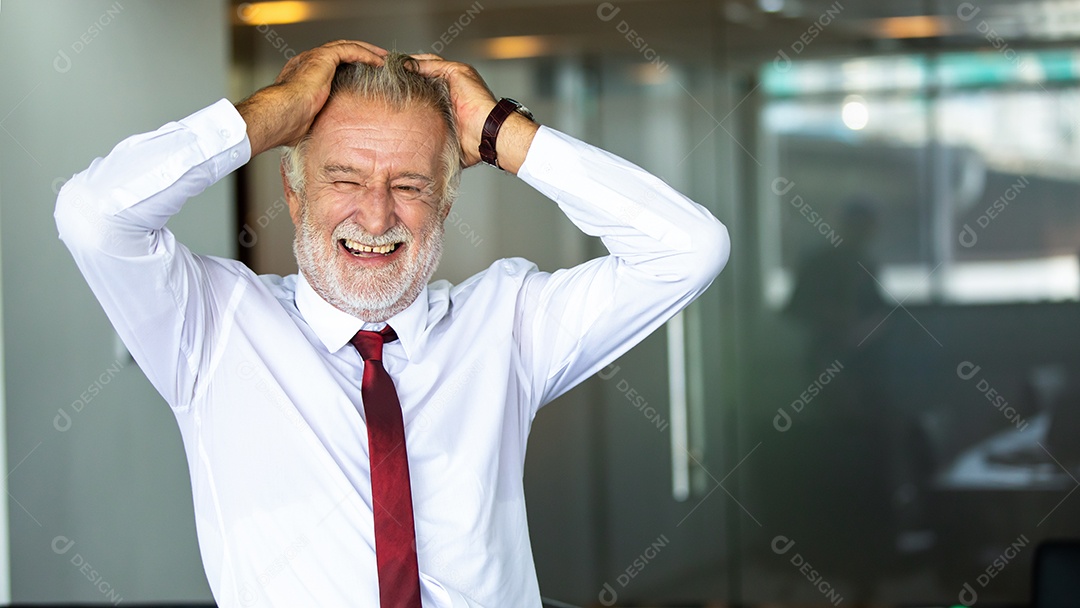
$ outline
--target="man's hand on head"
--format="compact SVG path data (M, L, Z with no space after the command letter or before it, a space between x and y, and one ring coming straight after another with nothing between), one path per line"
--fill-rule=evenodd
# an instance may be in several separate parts
M480 163L479 146L485 121L497 102L495 97L475 68L467 64L448 61L434 54L414 54L417 72L426 76L444 78L449 84L458 134L462 150L464 166L468 167ZM524 160L530 144L538 128L536 123L515 112L505 121L497 139L497 150L500 168L515 174Z
M237 109L246 122L252 157L273 147L295 144L307 133L316 116L328 99L334 75L339 64L357 62L380 65L388 51L372 44L356 41L335 41L298 54L287 62L274 83L256 92L237 105Z

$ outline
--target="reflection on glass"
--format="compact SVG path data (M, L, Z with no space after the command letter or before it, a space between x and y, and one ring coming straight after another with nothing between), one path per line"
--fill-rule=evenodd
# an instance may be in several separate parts
M748 372L738 441L756 449L744 475L745 502L761 522L746 526L745 587L748 601L833 602L877 601L894 603L1026 601L1035 547L1048 538L1080 535L1080 502L1070 495L1080 484L1080 356L1075 352L1076 302L1080 297L1080 176L1076 60L1070 52L894 56L794 63L784 73L769 66L762 71L761 158L757 221L762 309L746 314Z

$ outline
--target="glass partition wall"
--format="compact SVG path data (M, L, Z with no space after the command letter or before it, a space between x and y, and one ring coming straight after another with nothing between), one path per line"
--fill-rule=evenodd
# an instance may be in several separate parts
M1004 54L990 50L858 57L765 65L761 71L760 158L756 204L757 278L738 285L746 299L761 303L744 316L747 368L739 443L758 447L742 481L747 499L773 526L749 526L744 588L750 600L927 602L1026 601L1036 544L1043 540L1080 534L1079 502L1069 498L1076 487L1080 362L1075 343L1079 240L1075 53L1051 51Z

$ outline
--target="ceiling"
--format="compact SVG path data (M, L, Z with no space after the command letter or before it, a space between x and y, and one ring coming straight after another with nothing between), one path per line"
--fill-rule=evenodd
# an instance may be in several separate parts
M1080 0L1025 1L995 0L625 0L606 2L583 0L313 0L306 2L274 2L302 7L302 16L289 29L315 28L321 31L352 22L359 24L381 19L422 19L428 24L459 24L470 11L476 15L456 34L481 55L494 39L529 36L533 39L532 56L587 52L641 54L650 43L662 54L673 57L722 52L732 62L769 60L782 51L808 56L850 53L894 52L909 49L1009 49L1067 47L1080 39ZM258 24L239 17L253 6L270 6L234 0L234 24L240 27Z

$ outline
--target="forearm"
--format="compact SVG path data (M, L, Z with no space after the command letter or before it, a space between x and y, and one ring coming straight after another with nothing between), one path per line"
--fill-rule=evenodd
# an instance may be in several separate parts
M534 138L540 126L515 111L507 118L499 132L496 144L498 163L503 170L516 175L526 158Z
M275 99L272 88L266 88L249 97L236 105L236 109L245 122L247 135L250 145L252 158L263 152L276 146L282 137L279 133L285 128L281 123L283 118L282 109Z
M519 176L559 204L564 213L585 233L601 238L611 255L633 268L663 281L688 281L706 287L726 264L731 249L727 230L708 210L690 200L656 177L630 162L550 129L534 140L528 157Z
M55 214L61 238L71 247L79 247L82 240L100 241L104 235L113 247L122 244L125 239L133 239L144 248L146 232L160 230L170 217L179 211L185 202L248 160L249 152L244 135L244 124L224 99L213 105L177 122L168 123L156 131L129 137L116 146L106 157L95 160L88 169L76 175L66 184L58 196Z

